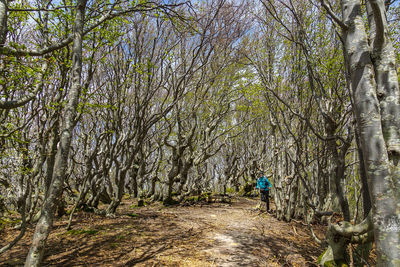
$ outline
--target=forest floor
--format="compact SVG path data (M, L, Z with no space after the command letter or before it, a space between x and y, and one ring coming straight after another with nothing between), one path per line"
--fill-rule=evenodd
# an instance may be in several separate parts
M58 219L48 240L43 266L202 266L316 266L317 258L322 252L321 248L313 241L306 227L296 222L288 223L276 220L271 214L257 210L256 207L259 202L255 199L241 198L234 198L231 204L215 203L165 207L158 203L139 208L127 199L119 208L115 218L109 218L91 213L79 212L75 215L72 226L74 230L66 231L67 217ZM33 229L28 229L27 234L13 249L0 256L0 266L22 266L30 245ZM8 229L0 232L0 247L19 233L15 230Z

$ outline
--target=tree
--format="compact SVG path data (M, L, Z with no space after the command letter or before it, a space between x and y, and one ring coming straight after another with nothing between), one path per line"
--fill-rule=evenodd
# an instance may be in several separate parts
M354 227L348 226L338 227L337 232L345 236L355 236L366 233L372 228L377 249L378 266L398 266L400 262L400 216L398 205L400 200L399 157L400 148L399 129L399 89L394 50L390 39L385 4L384 0L373 0L367 1L367 10L369 25L369 35L363 20L363 9L359 0L343 0L341 3L342 19L335 15L329 6L324 1L320 2L334 21L341 26L344 42L346 65L349 74L354 102L353 106L357 121L357 126L360 132L360 141L364 159L364 166L366 171L372 204L371 217L361 233Z
M73 26L73 33L71 38L68 37L65 41L56 45L56 49L62 47L69 43L70 38L73 43L72 54L71 85L67 97L67 103L64 109L64 114L62 115L59 142L54 164L54 168L50 186L45 198L41 212L40 218L36 226L31 248L26 259L25 266L40 266L47 238L51 230L57 199L62 193L64 181L67 173L70 147L73 135L73 131L76 124L77 111L79 100L82 90L82 69L83 39L85 34L106 20L127 13L138 11L155 10L161 6L145 3L126 7L121 11L114 11L119 2L115 2L111 5L111 9L106 9L105 15L98 20L98 22L90 26L85 31L85 21L90 21L93 17L88 16L88 20L86 16L87 0L77 0L75 16ZM22 52L17 50L9 49L5 53L13 53L26 55L29 54L41 55L54 50L49 50L34 52ZM95 10L102 6L95 1L91 7Z

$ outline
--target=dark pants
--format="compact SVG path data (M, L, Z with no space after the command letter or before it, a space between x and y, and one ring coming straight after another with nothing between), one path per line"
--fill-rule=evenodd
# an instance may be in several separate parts
M267 202L266 203L266 210L269 211L269 190L265 190L261 189L260 191L261 195L261 201Z

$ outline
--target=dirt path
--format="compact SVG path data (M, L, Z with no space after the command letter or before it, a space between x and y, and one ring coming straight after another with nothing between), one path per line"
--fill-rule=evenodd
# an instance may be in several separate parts
M256 200L240 198L234 200L232 204L217 204L197 205L186 207L179 206L166 208L159 205L153 205L142 208L133 208L128 202L120 208L116 218L106 218L89 213L82 212L77 215L73 225L74 230L68 232L64 230L66 220L58 221L54 230L49 239L47 252L44 261L44 266L315 266L317 257L322 252L312 240L304 227L300 225L283 223L277 220L271 215L264 213L260 213L253 208L258 204ZM1 257L0 266L18 266L22 265L29 246L32 230L31 228L28 234L21 243L12 250ZM0 234L0 243L16 234L8 231Z

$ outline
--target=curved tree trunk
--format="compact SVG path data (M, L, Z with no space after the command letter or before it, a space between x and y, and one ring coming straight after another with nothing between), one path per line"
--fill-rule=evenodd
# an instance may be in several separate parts
M346 55L348 62L354 100L354 108L360 132L360 141L364 157L364 162L371 196L373 224L378 259L377 266L400 266L400 213L398 205L400 199L399 190L399 168L397 160L400 141L398 136L399 130L397 123L398 117L391 120L392 114L399 114L399 104L391 105L390 101L399 102L398 91L398 80L390 75L396 72L392 63L394 59L391 58L390 50L391 42L387 35L387 24L383 0L370 0L376 24L376 37L371 47L368 42L368 38L361 13L361 0L342 0L342 10L344 22L347 27L344 31ZM390 88L380 86L385 75L385 70L390 83L382 82ZM372 56L377 62L373 65Z
M86 4L87 0L79 0L77 4L75 23L74 41L73 45L72 80L71 88L68 94L68 104L66 105L64 117L62 119L62 128L59 147L57 152L53 178L46 198L44 202L40 218L36 226L31 246L26 259L25 266L29 267L36 266L40 266L44 252L46 241L52 226L58 197L62 191L68 163L69 152L77 109L78 102L81 88L82 54L83 29Z
M121 203L124 191L127 169L124 169L119 171L114 175L116 175L115 180L116 178L115 184L113 184L113 191L111 199L111 202L107 208L106 213L108 216L116 214L115 213L117 208L120 204Z

